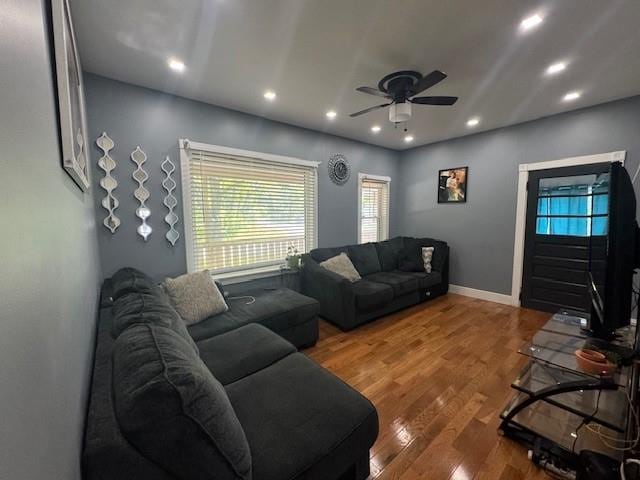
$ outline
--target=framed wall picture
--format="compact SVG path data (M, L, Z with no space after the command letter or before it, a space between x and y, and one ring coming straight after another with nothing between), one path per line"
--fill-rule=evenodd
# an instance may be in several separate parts
M63 167L83 191L87 191L90 185L89 178L89 165L87 151L86 118L82 74L68 0L51 0L51 23L53 43L55 78L57 86L57 98L63 162Z
M439 171L438 178L438 190L437 194L438 198L438 203L466 203L467 197L468 167L458 167Z

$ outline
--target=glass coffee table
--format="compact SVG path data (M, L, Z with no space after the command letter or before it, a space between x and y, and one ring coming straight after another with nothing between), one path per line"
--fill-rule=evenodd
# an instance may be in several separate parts
M624 446L629 439L635 437L635 421L630 414L629 403L635 401L637 386L637 370L635 361L625 361L609 376L603 376L583 371L577 363L574 351L583 348L597 349L612 358L627 360L635 345L635 327L626 327L618 331L615 339L611 342L590 337L585 330L588 321L583 314L569 311L559 311L518 352L528 358L527 364L511 385L516 392L501 414L500 433L520 441L532 449L542 447L561 457L561 461L570 466L575 463L580 450L590 450L604 454L616 460L621 460L624 453L610 446Z

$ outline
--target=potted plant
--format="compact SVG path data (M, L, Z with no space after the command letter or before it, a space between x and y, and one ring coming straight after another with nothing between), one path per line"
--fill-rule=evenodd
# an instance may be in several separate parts
M298 249L290 244L287 250L287 255L285 259L287 268L296 270L299 268L301 255L299 253Z

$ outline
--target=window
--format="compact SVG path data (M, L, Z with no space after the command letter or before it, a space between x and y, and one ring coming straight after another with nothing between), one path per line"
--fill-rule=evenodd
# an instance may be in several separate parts
M359 176L359 242L362 243L382 241L388 239L389 227L389 192L390 178L365 174L360 173Z
M579 236L581 237L605 235L607 230L608 202L608 173L596 179L596 175L586 175L571 177L545 178L540 180L539 184L536 225L536 234L543 235Z
M215 273L236 272L271 267L282 263L291 244L301 253L307 252L316 246L317 202L317 163L285 157L243 151L182 140L181 159L188 271L208 269Z

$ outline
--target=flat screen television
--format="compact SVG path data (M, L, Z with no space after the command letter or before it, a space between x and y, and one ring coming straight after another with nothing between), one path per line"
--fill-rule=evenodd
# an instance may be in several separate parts
M605 338L612 338L616 329L629 325L632 311L633 276L637 263L637 246L638 228L636 220L636 199L632 183L627 171L620 162L613 162L608 172L600 175L592 188L592 204L591 233L589 245L589 290L592 307L589 328L594 336Z

